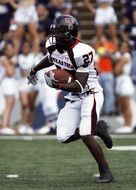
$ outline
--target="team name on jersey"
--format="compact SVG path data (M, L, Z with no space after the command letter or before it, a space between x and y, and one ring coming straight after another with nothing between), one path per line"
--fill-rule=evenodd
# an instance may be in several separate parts
M61 65L69 68L74 69L73 65L71 65L71 64L64 61L63 61L51 56L51 59L54 64Z

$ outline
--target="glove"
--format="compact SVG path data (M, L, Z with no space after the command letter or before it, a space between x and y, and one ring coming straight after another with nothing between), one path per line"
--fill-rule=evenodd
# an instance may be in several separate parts
M55 81L54 74L52 71L47 72L49 73L49 76L46 75L48 74L44 74L45 80L48 86L53 87L51 88L56 88L56 84L55 86L56 82L58 82L56 79Z
M26 78L28 79L28 84L32 83L30 84L35 85L36 85L38 80L38 78L34 75L30 75Z
M30 84L35 85L36 85L38 80L38 78L36 76L36 72L31 69L30 74L27 78L28 80L28 84L32 83Z
M53 87L52 80L53 79L49 76L47 76L46 74L44 75L46 83L49 87Z

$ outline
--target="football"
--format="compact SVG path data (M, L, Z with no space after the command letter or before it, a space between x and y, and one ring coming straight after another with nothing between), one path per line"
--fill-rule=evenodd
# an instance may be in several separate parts
M51 76L52 79L57 82L65 83L69 83L74 81L74 77L67 71L60 69L55 69L51 70L44 74L48 75L46 76Z

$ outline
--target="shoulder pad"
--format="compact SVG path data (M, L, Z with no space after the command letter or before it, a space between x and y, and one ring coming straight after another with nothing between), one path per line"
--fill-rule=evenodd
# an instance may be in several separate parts
M56 42L55 37L49 37L46 42L45 45L45 46L47 49L52 46L56 45Z

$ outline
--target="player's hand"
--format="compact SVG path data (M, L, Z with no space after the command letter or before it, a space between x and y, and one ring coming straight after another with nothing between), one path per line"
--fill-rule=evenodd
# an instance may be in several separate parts
M27 78L28 80L28 84L36 85L38 81L38 79L36 75L36 72L31 69L30 74Z
M52 76L47 76L46 74L44 75L46 83L49 87L53 87L53 82L52 84L53 81L51 77Z
M44 74L45 80L47 85L50 87L58 89L59 84L58 81L57 82L54 78L53 72L51 71L50 70L49 75L48 77L47 74Z

